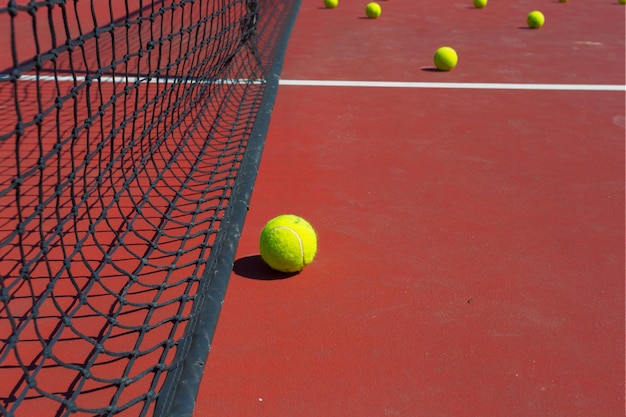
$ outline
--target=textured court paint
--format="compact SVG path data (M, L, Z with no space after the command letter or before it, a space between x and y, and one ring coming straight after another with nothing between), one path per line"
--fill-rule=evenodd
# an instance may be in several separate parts
M417 96L410 91L370 89L358 94L294 86L280 91L237 260L257 254L256 240L266 218L278 209L297 212L314 222L323 245L314 262L295 278L268 281L261 264L233 277L206 374L205 413L269 416L384 415L385 410L403 415L499 416L616 415L622 409L622 374L623 348L618 341L622 331L623 281L623 130L602 114L621 103L619 95L599 92L547 92L536 107L533 92L468 90L454 93L442 89ZM556 107L568 114L558 126L549 111ZM386 111L371 114L370 103L384 103ZM488 108L482 108L491 101L508 103L506 108ZM298 184L288 179L297 171Z
M298 21L301 38L292 40L282 79L299 80L353 80L415 82L465 82L539 84L624 84L624 9L615 1L561 3L547 0L540 8L549 21L540 31L528 30L526 23L527 14L538 6L535 1L493 2L483 10L473 9L471 2L438 2L417 0L396 5L386 2L384 18L372 21L360 18L362 4L345 4L331 11L319 10L316 0L304 1ZM432 59L435 50L444 44L453 47L460 56L456 70L447 74L435 71Z
M395 412L401 415L501 416L617 415L623 405L622 350L619 340L622 331L623 281L623 130L601 115L622 100L617 94L547 92L538 108L531 105L534 92L468 90L453 97L445 89L417 97L409 91L374 89L351 95L339 90L289 88L280 92L237 260L257 254L256 240L265 220L278 209L297 212L314 222L323 245L314 262L296 277L268 282L262 265L252 266L243 275L234 274L206 372L206 384L196 414L279 416L359 415L374 416ZM507 109L495 108L481 119L482 107L466 108L467 103L487 103L491 100L507 103ZM569 115L556 126L549 109L557 107ZM384 103L387 111L371 115L369 103ZM287 180L298 171L299 183ZM430 101L446 105L425 106Z
M281 86L237 258L243 266L233 275L195 416L217 415L292 416L535 416L624 415L624 94L598 91L366 88ZM546 2L542 9L551 20L540 32L521 29L533 1L493 2L478 12L470 3L419 1L386 3L385 17L374 22L358 18L360 6L323 10L317 1L304 1L291 41L282 76L284 80L396 80L404 82L622 85L624 81L624 36L623 8L610 2ZM257 236L268 217L277 211L297 212L313 222L323 244L314 263L297 276L285 279L270 274L255 260ZM459 46L460 62L454 72L443 74L427 70L433 53L443 38ZM485 48L499 52L486 56Z

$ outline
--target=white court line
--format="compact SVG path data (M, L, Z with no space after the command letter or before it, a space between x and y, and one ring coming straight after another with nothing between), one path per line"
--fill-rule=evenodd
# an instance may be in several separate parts
M264 84L266 80L258 79L209 79L174 77L151 77L145 76L141 77L131 76L103 76L99 77L91 76L92 82L115 83L131 83L151 81L167 82L171 83L176 82L188 84ZM32 74L22 74L18 77L20 81L36 81L36 80L52 82L54 81L63 82L77 82L82 83L87 80L87 76L64 76L42 75L37 76ZM6 81L10 80L10 76L6 74L0 74L0 81Z
M447 89L513 90L541 90L564 91L613 91L626 92L626 85L596 84L557 84L491 83L427 82L362 81L338 80L299 80L279 79L279 85L290 86L331 87L391 88ZM264 84L267 80L259 79L211 79L168 77L101 76L91 78L93 82L116 83L131 83L151 81L168 82L179 82L187 84L197 83L202 84L210 83L215 84ZM73 82L86 82L86 76L65 76L39 75L39 80L44 81ZM36 81L38 76L30 74L21 74L18 80L29 81ZM11 76L4 74L0 74L0 81L8 81Z
M566 91L626 91L626 85L594 84L533 84L511 83L458 83L452 82L448 83L438 82L396 82L374 81L351 81L329 80L289 80L285 79L279 81L279 85L292 86L333 87L354 87L377 88L410 88L433 89L471 89L494 90L543 90Z

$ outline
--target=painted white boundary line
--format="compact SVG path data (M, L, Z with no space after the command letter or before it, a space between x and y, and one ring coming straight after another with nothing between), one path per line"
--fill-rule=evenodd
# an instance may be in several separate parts
M251 84L264 84L266 80L258 79L205 79L193 78L171 77L155 77L117 76L103 76L99 77L90 77L93 83L99 82L108 83L139 83L148 81L171 82L169 83L177 82L187 84ZM42 75L38 76L31 74L22 74L18 77L20 81L36 81L38 78L40 81L51 82L57 81L60 82L75 82L82 83L86 81L87 76L64 76ZM8 81L11 76L4 74L0 74L0 81Z
M361 81L319 80L289 80L283 79L279 81L279 85L292 86L331 87L354 87L377 88L410 88L433 89L471 89L494 90L543 90L566 91L626 91L626 85L580 84L532 84L510 83L465 83L417 82L393 82Z
M626 92L626 85L596 84L535 84L513 83L500 83L416 82L369 81L331 80L299 80L279 79L279 85L290 86L329 87L392 88L446 89L470 89L493 90L541 90L564 91L613 91ZM202 84L210 83L215 84L264 84L267 80L259 79L210 79L167 77L103 76L99 78L92 76L92 82L117 83L131 83L151 81L168 82L181 82L187 84L197 83ZM86 82L86 76L64 76L40 75L38 80L43 81L72 82ZM18 79L24 81L36 81L38 76L30 74L22 74ZM0 74L0 81L8 81L10 77L4 74Z

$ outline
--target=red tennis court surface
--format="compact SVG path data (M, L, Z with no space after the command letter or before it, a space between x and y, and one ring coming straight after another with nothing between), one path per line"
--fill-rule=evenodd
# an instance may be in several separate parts
M604 416L624 416L624 91L527 90L311 87L282 85L279 90L260 170L226 299L199 394L195 416ZM624 8L615 1L491 1L484 10L473 9L470 2L387 1L380 20L362 19L364 3L343 0L337 10L324 10L318 0L304 0L290 41L282 76L284 80L420 81L545 84L624 85ZM287 211L304 216L318 229L320 247L317 259L299 275L284 278L269 271L258 258L257 237L267 219ZM450 73L432 72L432 53L441 45L453 46L461 56L458 67ZM546 26L540 30L524 29L527 13L537 8L546 14Z

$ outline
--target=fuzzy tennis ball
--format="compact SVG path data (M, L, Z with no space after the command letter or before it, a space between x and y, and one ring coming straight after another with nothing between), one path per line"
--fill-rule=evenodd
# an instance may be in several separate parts
M338 0L324 0L324 4L326 8L333 9L337 7L339 2Z
M271 268L283 272L298 272L313 261L317 250L317 237L315 231L309 222L298 216L290 214L286 214L275 217L266 224L261 233L259 244L261 257Z
M474 4L475 8L484 8L487 4L488 0L474 0Z
M527 18L527 22L529 27L535 29L541 28L544 24L545 22L545 18L543 14L539 11L534 11L530 12Z
M626 4L626 0L619 0L619 4L624 4L622 5Z
M368 18L373 19L377 18L381 15L382 11L381 7L378 3L374 2L371 2L366 5L366 7L365 11Z
M454 68L457 64L458 60L458 56L455 50L450 47L445 46L440 48L435 52L434 59L434 63L437 69L441 71L448 71Z

